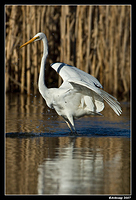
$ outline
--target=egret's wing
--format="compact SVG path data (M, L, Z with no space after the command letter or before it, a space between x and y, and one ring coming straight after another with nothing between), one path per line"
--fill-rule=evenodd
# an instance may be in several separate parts
M90 85L94 85L100 88L103 88L99 81L94 77L79 69L73 66L65 64L66 63L54 63L50 65L52 66L51 67L62 77L63 81L66 81L71 82L68 80L72 80L74 81L75 79L79 81L87 82Z
M120 115L122 112L121 108L119 104L120 104L115 97L114 97L103 90L101 90L101 89L94 86L89 86L89 84L85 83L80 82L82 81L76 81L75 79L74 83L72 80L69 80L73 87L75 88L79 88L80 87L81 89L81 85L83 87L82 90L84 91L86 90L85 87L93 91L108 103L109 105L114 111L117 115Z
M114 111L117 115L120 115L122 111L120 105L119 107L119 103L116 98L109 94L103 90L101 90L102 86L96 78L75 67L68 65L64 63L55 63L50 66L61 76L63 80L69 83L75 88L80 91L86 91L86 87L87 88L93 91L108 103L109 105Z

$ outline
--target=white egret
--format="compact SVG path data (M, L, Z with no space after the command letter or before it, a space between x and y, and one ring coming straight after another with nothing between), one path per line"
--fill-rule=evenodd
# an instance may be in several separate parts
M104 108L104 104L103 100L105 100L114 111L118 115L120 115L122 111L117 99L103 90L102 91L102 86L96 78L77 68L64 63L54 63L50 66L62 77L63 81L62 85L58 88L52 88L48 89L45 84L45 69L46 59L48 55L48 44L47 39L44 33L37 33L33 38L21 46L19 47L21 48L26 45L34 41L42 40L44 49L42 58L38 84L39 90L42 96L45 100L47 104L51 109L55 109L58 115L62 116L67 124L71 131L77 133L74 124L74 120L78 118L82 117L86 115L101 115L100 113Z

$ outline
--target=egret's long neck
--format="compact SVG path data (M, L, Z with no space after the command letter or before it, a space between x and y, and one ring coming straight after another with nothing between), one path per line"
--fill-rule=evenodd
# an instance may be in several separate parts
M45 99L47 94L48 89L45 84L45 69L46 59L48 55L48 48L47 39L46 37L42 39L43 43L44 50L43 52L43 56L41 62L41 66L40 71L38 84L39 90L41 94Z

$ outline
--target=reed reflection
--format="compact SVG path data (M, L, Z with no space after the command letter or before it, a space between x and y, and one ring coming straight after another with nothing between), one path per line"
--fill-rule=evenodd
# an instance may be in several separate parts
M67 137L57 137L53 138L47 137L42 137L38 138L28 138L24 139L14 138L6 138L6 145L6 193L11 194L83 194L130 194L130 143L128 138L107 138L109 137L93 138L81 137L74 139Z

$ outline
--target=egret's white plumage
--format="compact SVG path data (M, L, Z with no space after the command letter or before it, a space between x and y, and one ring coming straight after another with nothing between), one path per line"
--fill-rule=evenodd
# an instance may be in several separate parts
M72 129L76 132L74 124L74 120L81 117L85 115L101 115L100 113L104 108L104 99L114 111L118 115L120 115L122 111L119 103L116 98L104 91L102 86L96 78L77 68L64 63L54 63L50 66L62 77L63 81L62 85L58 88L52 88L48 89L45 84L44 80L45 76L45 69L46 59L48 55L48 48L47 39L44 33L38 33L29 41L20 47L20 48L34 41L43 40L44 50L42 60L38 84L39 90L41 94L50 108L55 109L58 114L63 117L72 132Z

